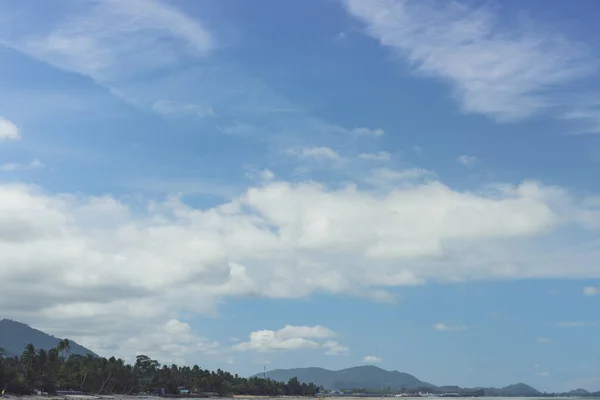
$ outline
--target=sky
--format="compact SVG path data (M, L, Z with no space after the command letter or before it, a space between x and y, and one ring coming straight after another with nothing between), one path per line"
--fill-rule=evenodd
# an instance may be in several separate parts
M600 179L600 52L597 1L547 1L257 0L142 0L0 1L0 317L16 319L56 335L71 338L101 355L132 359L144 353L164 363L193 364L248 375L267 369L315 366L337 369L366 364L407 372L436 385L503 386L523 381L541 390L600 389Z

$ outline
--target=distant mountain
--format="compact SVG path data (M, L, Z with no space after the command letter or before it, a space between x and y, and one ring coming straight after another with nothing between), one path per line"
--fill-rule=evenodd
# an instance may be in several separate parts
M266 372L268 377L277 381L287 381L293 377L297 377L300 382L311 382L328 389L351 389L355 388L378 389L384 389L389 388L393 390L411 387L433 388L435 386L424 382L409 374L396 371L387 371L375 366L359 366L336 371L318 368L279 369ZM258 374L255 376L262 376L262 374Z
M296 376L300 382L316 384L330 390L351 389L360 389L383 390L399 391L403 390L412 391L419 390L440 393L474 393L478 392L486 396L509 397L521 396L526 397L533 397L541 395L542 393L528 385L521 383L500 388L463 388L456 386L437 386L421 380L410 374L397 371L389 371L373 366L359 366L336 371L319 368L278 369L266 372L267 377L276 381L286 382ZM262 377L264 373L260 373L253 376Z
M531 397L540 396L542 393L530 386L523 383L519 383L517 384L511 385L501 388L479 388L484 390L485 396L502 397Z
M579 388L579 389L572 390L568 392L567 391L567 395L572 396L587 396L591 394L590 392L584 389Z
M32 343L36 349L41 349L48 350L55 347L61 339L48 334L17 321L5 319L0 320L0 348L4 349L8 356L20 356L24 348L27 344ZM70 340L71 344L71 354L79 354L83 355L90 354L97 356L94 352Z

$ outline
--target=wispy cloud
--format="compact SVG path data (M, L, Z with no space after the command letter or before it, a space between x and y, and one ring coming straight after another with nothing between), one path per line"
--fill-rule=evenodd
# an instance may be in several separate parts
M0 141L9 140L18 140L21 138L19 130L15 124L11 121L7 119L0 116Z
M368 34L409 62L416 73L443 79L452 85L455 97L465 112L483 114L500 121L519 120L554 106L559 100L553 95L556 89L588 74L592 71L584 46L571 42L560 36L536 32L535 26L504 27L490 8L483 6L473 8L458 2L383 0L344 0L349 13L365 22Z
M557 324L558 327L567 328L578 328L594 326L594 324L590 322L582 321L563 321L558 323Z
M372 180L378 182L390 182L417 179L435 175L433 172L422 168L414 168L403 170L394 170L387 168L381 168L375 169L372 173Z
M367 136L378 137L383 136L384 132L382 129L378 128L375 129L363 127L359 127L351 130L352 133L358 135Z
M0 165L0 171L11 172L19 170L38 169L44 168L46 164L44 164L38 160L32 160L31 162L23 164L24 163L6 163Z
M160 100L153 103L152 109L158 113L167 116L176 116L187 115L199 117L212 117L216 115L212 107L193 104L180 103L175 101L170 101Z
M460 155L457 159L456 161L461 164L467 166L471 166L475 165L478 161L478 158L474 156L462 155Z
M600 295L600 288L596 287L589 286L583 288L583 294L587 296L595 296Z
M347 33L342 31L342 32L337 33L334 37L334 40L337 41L342 41L346 39L347 37Z
M543 337L539 337L541 338L536 338L536 342L541 343L550 343L551 341L551 339Z
M600 133L600 102L598 99L598 93L593 93L582 96L582 98L575 100L571 108L561 116L562 119L573 121L579 126L570 134L579 134Z
M374 153L362 153L357 156L361 159L367 160L382 161L388 161L392 158L389 152L381 151L380 152Z
M363 359L364 362L371 363L378 363L382 361L382 358L381 358L377 356L368 355L370 356L365 356Z
M198 23L177 10L157 1L151 0L133 0L125 2L116 0L90 1L93 6L82 13L65 20L59 27L45 33L34 33L26 37L6 41L9 45L36 58L43 60L61 69L80 73L101 82L110 83L123 78L179 65L187 57L196 57L205 55L215 46L211 34Z
M168 2L134 0L130 2L89 0L86 4L92 7L67 7L52 25L29 25L24 28L19 20L8 20L6 29L0 30L0 42L24 54L47 63L59 69L88 77L103 86L113 95L136 107L151 111L166 118L186 118L185 122L209 132L218 132L249 137L269 143L272 150L277 152L292 147L326 146L332 148L347 141L349 136L381 136L384 130L376 128L346 128L315 118L237 65L223 58L215 51L218 31L206 29L201 12L193 18ZM17 2L10 7L19 8Z
M433 329L440 331L463 331L467 329L467 327L462 325L450 325L443 323L440 322L433 325Z

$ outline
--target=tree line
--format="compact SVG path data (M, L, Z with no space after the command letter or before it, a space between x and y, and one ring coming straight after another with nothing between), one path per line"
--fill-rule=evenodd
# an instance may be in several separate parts
M169 395L176 395L186 393L200 395L204 393L213 393L221 395L231 395L235 394L281 396L279 395L310 396L316 395L320 388L313 384L300 383L297 378L292 378L286 383L256 377L246 378L222 370L210 371L196 365L192 366L163 365L145 355L138 355L133 365L114 357L106 358L90 355L70 354L70 342L66 339L60 341L56 347L48 350L36 349L33 344L26 345L20 357L8 357L4 350L0 347L0 390L5 389L7 393L28 394L36 390L52 394L58 391L71 390L94 394L120 394L153 393Z

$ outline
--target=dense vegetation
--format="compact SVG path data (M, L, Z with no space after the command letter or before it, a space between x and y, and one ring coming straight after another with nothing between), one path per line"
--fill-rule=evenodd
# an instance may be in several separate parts
M204 370L197 366L187 367L160 365L159 362L144 355L138 355L134 365L127 364L121 359L95 357L91 355L70 354L70 343L65 338L54 348L47 350L42 349L36 350L32 344L27 345L20 357L8 357L0 347L0 389L5 388L8 393L26 394L34 390L40 390L51 393L61 390L75 390L95 394L122 394L155 392L163 388L166 394L178 394L184 388L192 393L203 393L265 395L297 395L314 396L320 389L313 384L300 383L297 378L292 378L286 383L256 377L244 378L221 370L213 371Z

